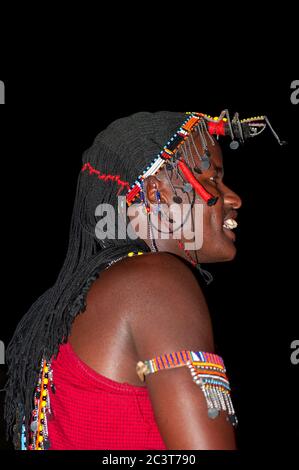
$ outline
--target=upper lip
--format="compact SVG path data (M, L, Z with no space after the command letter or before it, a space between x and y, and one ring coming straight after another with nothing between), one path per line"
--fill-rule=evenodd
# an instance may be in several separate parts
M235 210L230 211L226 216L225 215L224 222L229 219L231 219L235 220L237 218L238 214L239 213Z

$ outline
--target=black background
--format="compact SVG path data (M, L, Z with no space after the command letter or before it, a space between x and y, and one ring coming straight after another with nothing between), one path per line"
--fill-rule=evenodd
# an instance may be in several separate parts
M288 141L287 148L281 148L269 130L237 151L229 150L229 138L222 141L226 181L242 198L243 206L239 213L237 235L238 256L234 262L208 267L215 277L214 283L205 290L214 325L217 350L225 359L231 381L240 423L238 434L240 459L260 455L275 458L279 454L289 458L299 440L298 390L295 383L299 369L290 362L290 343L299 336L296 328L297 306L292 303L296 299L297 229L298 150L296 144L299 106L291 103L291 83L297 76L276 78L262 76L214 78L193 74L174 77L171 73L159 74L135 74L129 79L123 67L121 72L105 70L106 79L100 74L96 77L87 71L85 76L35 73L29 76L25 71L13 77L1 76L6 86L6 105L0 107L2 176L1 195L2 239L2 318L0 339L7 345L18 321L38 296L54 282L64 259L77 176L80 170L82 152L90 146L97 133L115 119L140 111L198 111L217 116L226 107L232 112L239 111L241 118L267 115L281 138ZM2 433L0 448L7 448ZM2 384L6 367L1 366Z

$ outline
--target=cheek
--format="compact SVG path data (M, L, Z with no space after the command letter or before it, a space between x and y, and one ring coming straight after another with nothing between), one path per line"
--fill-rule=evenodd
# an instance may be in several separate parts
M216 206L210 208L206 206L204 213L204 227L211 230L220 232L221 230L222 232L223 218L223 205L221 201L219 199Z

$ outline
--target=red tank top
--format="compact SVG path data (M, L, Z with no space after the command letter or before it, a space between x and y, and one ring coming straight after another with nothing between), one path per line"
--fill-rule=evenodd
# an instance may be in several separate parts
M51 450L165 450L166 447L162 439L157 426L147 388L136 386L126 383L119 383L97 373L84 363L80 359L74 352L69 343L61 346L56 360L52 359L53 379L56 389L55 394L49 389L53 417L48 420L48 427Z

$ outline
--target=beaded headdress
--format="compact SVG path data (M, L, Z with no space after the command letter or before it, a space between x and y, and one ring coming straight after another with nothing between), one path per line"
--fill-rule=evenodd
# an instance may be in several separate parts
M165 165L174 168L179 168L187 184L196 191L197 195L209 205L214 205L218 199L210 195L194 176L193 172L201 173L210 168L210 154L207 143L206 136L207 134L210 138L212 145L216 144L211 136L216 136L218 140L220 136L231 136L230 148L234 150L238 149L241 144L250 139L259 136L268 127L281 146L287 142L282 141L274 130L267 116L261 116L250 118L240 120L238 112L231 120L228 110L223 110L219 117L213 118L209 115L196 112L187 112L185 120L181 126L151 162L137 178L133 184L123 180L121 175L114 175L102 173L100 170L93 167L89 161L83 165L82 172L88 171L90 175L96 175L98 179L105 182L115 181L119 187L117 194L118 196L123 190L127 190L126 197L127 205L130 206L140 196L142 201L143 181L150 176L157 175ZM192 171L187 163L184 153L183 145L190 139L194 142L192 133L197 131L200 137L203 149L203 153L201 156L197 151L200 161L200 167L194 167ZM183 155L180 153L181 147Z
M126 199L129 206L133 203L142 190L142 183L148 176L155 175L168 163L178 166L182 172L185 178L191 185L199 196L209 205L213 205L217 202L217 198L212 197L195 178L183 159L180 156L180 148L192 135L193 131L197 129L200 136L204 151L203 155L198 155L201 162L199 172L206 170L210 167L209 159L210 155L204 134L204 130L210 136L216 135L216 137L229 135L232 140L230 145L231 149L236 150L240 144L251 138L255 137L261 134L268 126L280 145L284 145L285 141L281 141L271 125L267 116L262 116L241 120L240 121L238 112L231 121L228 110L224 110L219 117L211 118L211 116L205 114L194 112L188 112L186 120L174 135L170 139L161 151L131 186L127 194ZM210 141L214 144L213 140Z

